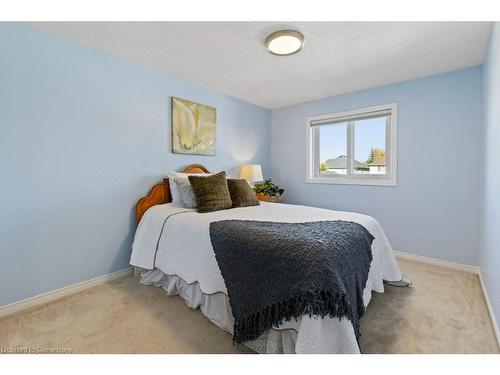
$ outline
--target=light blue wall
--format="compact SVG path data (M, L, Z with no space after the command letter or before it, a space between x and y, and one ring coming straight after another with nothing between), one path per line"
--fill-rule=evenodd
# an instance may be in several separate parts
M127 267L134 230L134 206L138 198L170 170L176 170L195 162L203 163L211 170L228 170L234 174L238 166L249 161L262 164L265 175L270 172L269 161L270 111L211 91L199 86L142 67L17 24L0 23L0 265L0 306ZM216 107L218 120L218 148L216 157L175 155L170 152L170 96L178 96Z
M483 158L484 172L482 180L482 195L483 199L481 208L479 264L491 304L498 322L500 322L500 23L496 23L494 28L483 67L483 117L484 129Z
M343 95L272 111L271 149L272 167L272 177L286 189L284 197L286 202L366 213L379 220L396 250L473 265L477 264L479 201L480 151L480 100L481 71L479 67ZM392 102L398 102L398 187L306 184L305 118L309 116L382 104Z

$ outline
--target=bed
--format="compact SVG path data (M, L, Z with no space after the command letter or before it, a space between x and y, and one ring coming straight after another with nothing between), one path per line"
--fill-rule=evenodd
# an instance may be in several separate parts
M383 293L385 281L397 282L404 279L393 254L391 246L380 225L374 218L366 215L303 206L262 202L259 206L236 208L200 214L196 210L173 205L171 201L168 178L153 187L147 196L139 200L136 209L138 225L133 244L130 263L135 267L135 274L143 284L162 287L168 295L180 295L192 309L199 308L210 321L226 331L232 334L234 320L229 302L227 289L215 257L209 234L210 223L226 220L253 220L275 222L298 223L328 220L343 220L360 224L372 234L374 239L371 245L372 258L365 287L362 293L362 300L365 307L369 304L373 291ZM351 322L347 319L304 315L268 329L256 339L243 343L249 348L259 353L359 353L360 349ZM184 170L188 173L208 173L207 168L195 163Z

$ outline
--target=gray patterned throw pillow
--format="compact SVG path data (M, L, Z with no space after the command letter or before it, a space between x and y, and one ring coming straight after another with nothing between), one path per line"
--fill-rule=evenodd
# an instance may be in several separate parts
M182 202L186 208L197 208L197 202L192 187L188 178L175 178L174 181L178 188Z

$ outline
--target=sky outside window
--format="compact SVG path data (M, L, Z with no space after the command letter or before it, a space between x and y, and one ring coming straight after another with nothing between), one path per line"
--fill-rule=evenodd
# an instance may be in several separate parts
M322 126L319 128L320 134L320 161L324 162L328 159L337 157L341 155L347 155L347 123L338 123L340 124Z
M386 131L386 117L380 117L378 118L356 121L354 128L354 151L355 159L361 162L366 162L369 157L371 149L377 148L385 151Z

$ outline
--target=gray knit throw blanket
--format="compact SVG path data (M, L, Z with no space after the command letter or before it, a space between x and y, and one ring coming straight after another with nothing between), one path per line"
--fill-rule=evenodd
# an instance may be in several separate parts
M303 315L323 317L345 317L351 321L357 338L359 338L359 320L364 313L363 292L365 287L372 259L371 244L374 238L362 225L353 222L341 221L326 221L299 223L290 223L238 220L225 220L210 223L210 235L217 262L225 282L234 319L233 342L241 343L256 339L267 329Z

